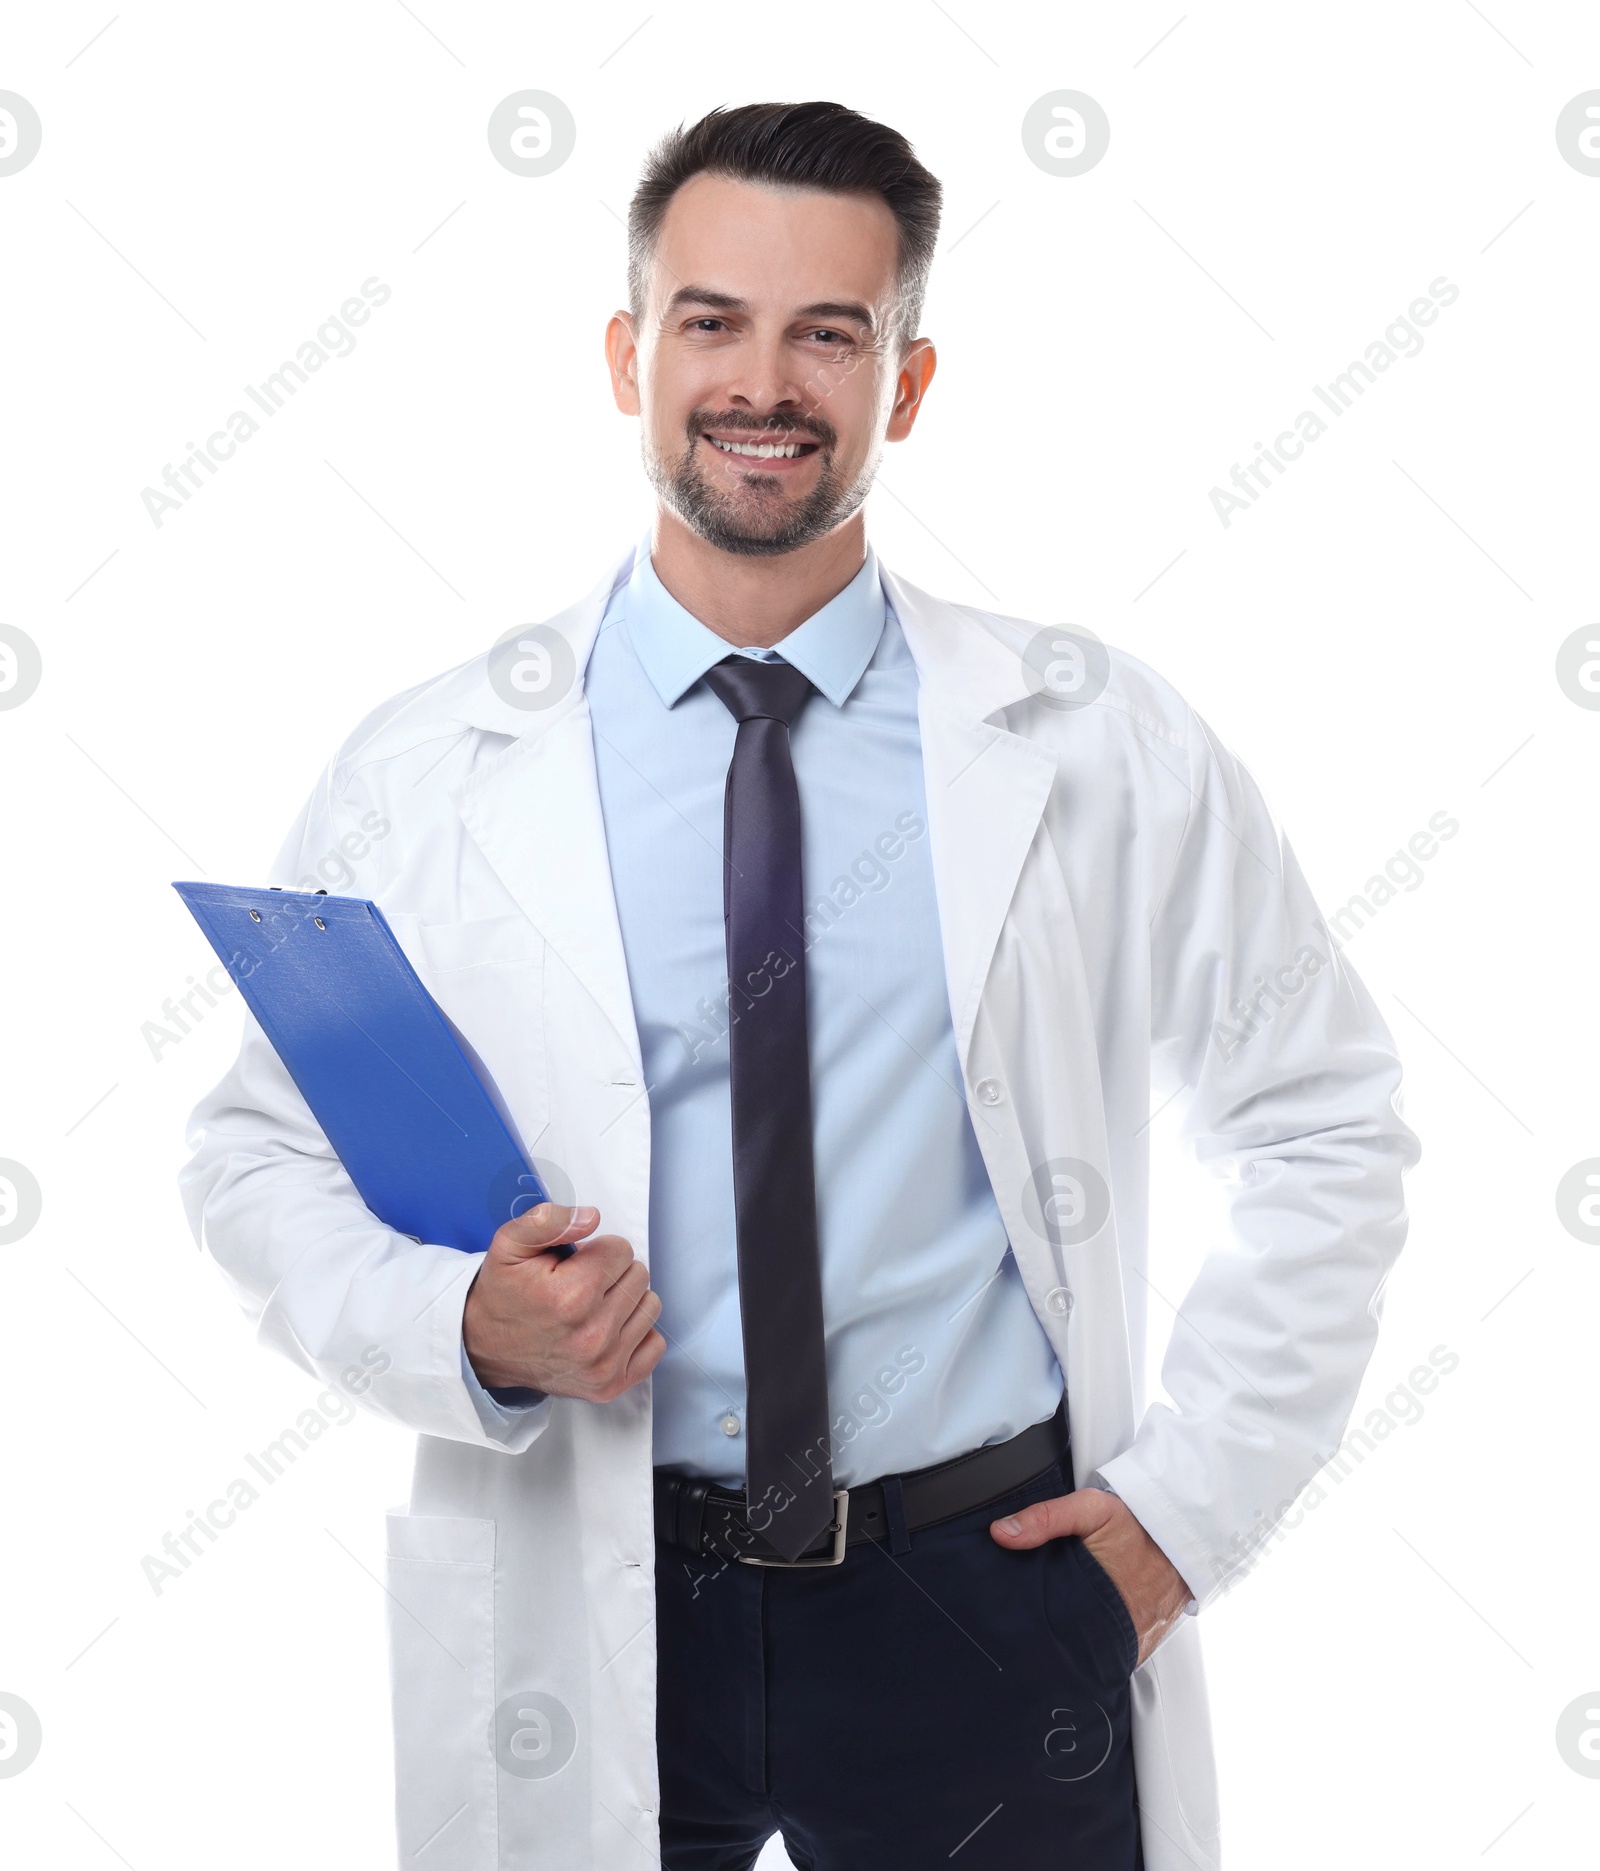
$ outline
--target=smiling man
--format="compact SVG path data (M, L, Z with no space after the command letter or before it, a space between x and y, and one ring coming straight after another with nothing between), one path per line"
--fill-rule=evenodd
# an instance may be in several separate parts
M1398 1061L1372 1001L1329 943L1301 874L1248 774L1165 682L1094 638L931 599L879 565L863 517L884 445L911 437L936 366L920 324L941 190L900 134L832 103L715 111L653 152L630 212L630 300L605 333L615 403L638 422L657 509L651 532L573 609L379 709L338 753L278 860L283 882L374 811L393 828L359 868L427 983L484 1062L560 1199L506 1220L481 1258L393 1234L367 1212L258 1029L197 1117L191 1212L269 1341L325 1380L378 1344L388 1359L362 1400L421 1434L410 1510L391 1516L389 1564L402 1865L742 1871L776 1832L802 1871L963 1866L1175 1871L1218 1863L1218 1817L1195 1620L1338 1442L1375 1336L1379 1290L1405 1233L1400 1176L1417 1149L1397 1110ZM1151 1098L1179 1099L1198 1155L1230 1176L1231 1234L1204 1257L1165 1354L1162 1401L1143 1398Z

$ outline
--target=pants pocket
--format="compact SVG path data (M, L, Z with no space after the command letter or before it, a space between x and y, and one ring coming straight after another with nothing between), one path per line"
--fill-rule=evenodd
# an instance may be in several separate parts
M1046 1549L1045 1604L1047 1618L1057 1638L1069 1653L1103 1682L1125 1685L1137 1665L1139 1641L1135 1627L1116 1585L1079 1536L1071 1535L1051 1542Z
M498 1852L495 1763L489 1734L494 1720L494 1521L393 1513L388 1518L388 1623L396 1761L396 1816L401 1865L425 1861L430 1871L496 1871Z
M1138 1663L1139 1636L1125 1602L1113 1579L1082 1539L1075 1541L1077 1557L1122 1639L1124 1650L1122 1674L1130 1677Z

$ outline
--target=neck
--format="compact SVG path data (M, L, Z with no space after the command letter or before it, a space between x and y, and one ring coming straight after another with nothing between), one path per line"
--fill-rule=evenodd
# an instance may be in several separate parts
M668 509L658 508L652 535L652 565L670 595L706 627L734 646L771 648L832 599L857 575L866 559L865 514L860 510L832 532L791 552L767 557L736 555L706 543Z

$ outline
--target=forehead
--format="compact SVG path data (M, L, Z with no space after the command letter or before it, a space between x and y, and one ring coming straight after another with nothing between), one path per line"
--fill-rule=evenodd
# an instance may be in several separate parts
M857 300L886 307L894 298L899 234L892 212L880 197L778 187L702 173L680 188L666 209L655 251L649 296L657 304L683 284L707 287L742 298L756 308L777 310L824 301Z

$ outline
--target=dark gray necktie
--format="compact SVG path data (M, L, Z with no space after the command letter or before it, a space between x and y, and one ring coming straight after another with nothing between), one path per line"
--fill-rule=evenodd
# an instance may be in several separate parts
M826 1366L815 1197L806 1001L800 806L788 730L814 689L791 664L733 656L707 671L706 682L740 724L725 790L724 896L730 992L730 1081L739 1285L747 1392L746 1491L752 1525L787 1559L794 1559L826 1528L833 1514Z

